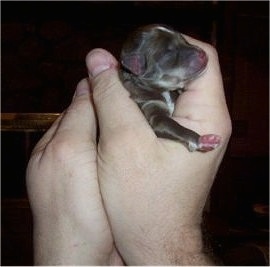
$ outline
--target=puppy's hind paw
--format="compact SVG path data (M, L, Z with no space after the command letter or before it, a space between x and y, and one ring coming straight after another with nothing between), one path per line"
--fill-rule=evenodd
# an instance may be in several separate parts
M198 149L196 150L204 152L210 151L216 148L220 145L221 141L221 137L217 135L211 134L207 134L209 135L204 135L200 136L199 140Z

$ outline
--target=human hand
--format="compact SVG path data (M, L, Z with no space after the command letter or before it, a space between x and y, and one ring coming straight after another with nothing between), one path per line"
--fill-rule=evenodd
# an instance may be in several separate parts
M173 141L157 138L136 104L130 99L129 94L123 87L118 77L117 62L115 58L105 50L97 49L90 52L86 59L93 91L94 101L100 126L100 137L98 147L98 171L101 190L116 244L127 265L148 265L163 264L190 265L209 264L207 257L202 252L203 247L200 226L202 213L206 199L227 146L231 131L231 124L225 100L217 54L211 46L188 37L186 37L190 43L197 45L205 50L209 57L208 68L204 75L189 84L186 92L179 97L173 117L176 121L200 134L214 133L222 137L221 145L213 151L206 153L197 152L189 153L183 145Z
M89 90L88 80L82 80L78 85L72 103L68 108L56 121L34 148L27 168L27 187L34 220L34 256L36 265L98 265L121 264L121 260L114 247L112 235L103 206L99 188L97 176L96 143L96 120Z

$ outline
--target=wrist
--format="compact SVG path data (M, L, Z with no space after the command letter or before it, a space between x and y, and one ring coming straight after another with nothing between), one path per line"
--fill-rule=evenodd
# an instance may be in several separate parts
M140 241L132 251L136 251L132 256L130 255L128 259L131 259L131 263L127 260L128 265L194 265L214 265L211 259L204 251L204 247L202 239L202 233L201 228L196 226L197 227L182 227L173 233L169 233L167 236L163 237L160 235L158 240L155 241L145 240L143 244Z
M170 258L171 264L182 265L190 265L194 266L199 265L213 265L212 260L206 252L203 240L202 230L200 225L192 226L182 227L179 232L179 237L172 242L171 241L172 246L171 249L172 253ZM169 254L169 249L168 252Z

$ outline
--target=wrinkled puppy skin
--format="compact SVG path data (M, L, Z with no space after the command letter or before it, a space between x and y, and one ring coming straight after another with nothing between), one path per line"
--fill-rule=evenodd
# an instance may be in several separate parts
M214 149L221 143L221 139L218 135L210 134L201 136L197 133L180 125L170 117L173 112L176 99L185 89L185 84L201 75L207 66L208 58L205 52L200 48L188 43L181 34L166 26L160 25L148 25L138 29L129 36L122 48L120 59L121 65L119 73L120 78L124 86L130 93L131 98L136 102L145 116L157 136L162 138L166 138L180 142L186 146L189 151L209 151Z

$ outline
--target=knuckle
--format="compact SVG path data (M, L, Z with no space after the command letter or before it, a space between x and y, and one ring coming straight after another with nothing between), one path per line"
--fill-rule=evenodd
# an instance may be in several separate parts
M229 139L231 137L232 133L232 122L230 118L228 118L225 122L223 128L225 138Z
M68 139L63 138L61 139L57 137L56 137L51 140L51 141L47 146L45 149L47 153L47 154L51 155L54 161L60 163L64 162L68 159L74 156L75 153L74 148L68 140Z
M214 129L218 129L218 134L222 136L222 139L227 140L229 140L231 136L232 132L232 123L230 117L227 115L226 119L224 116L221 120L215 122L213 126ZM222 121L222 124L219 122Z

